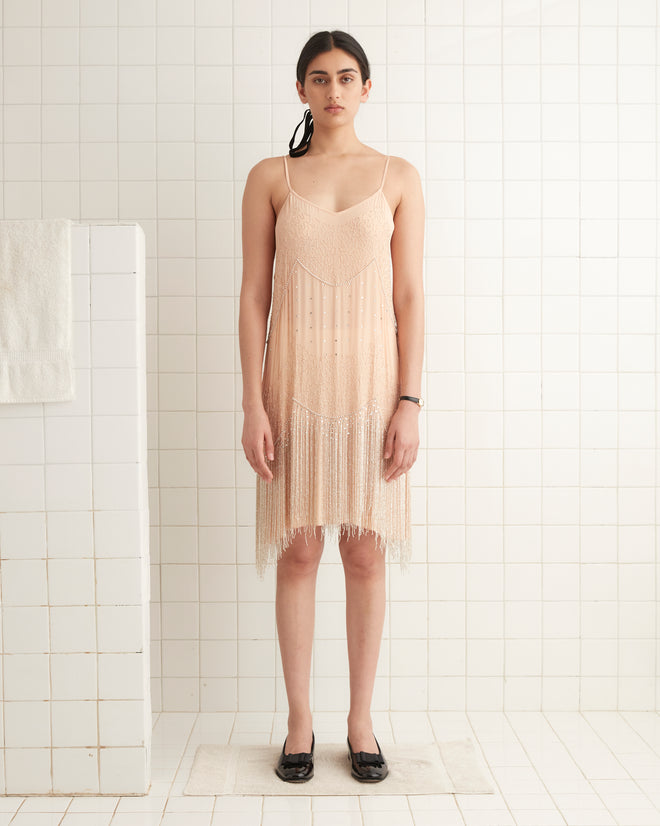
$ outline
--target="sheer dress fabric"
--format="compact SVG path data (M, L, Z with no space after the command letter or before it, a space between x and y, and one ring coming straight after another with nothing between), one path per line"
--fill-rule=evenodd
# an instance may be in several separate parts
M328 210L297 194L291 187L287 157L282 158L289 192L278 214L275 227L276 248L271 310L262 380L262 395L274 442L274 460L265 459L274 476L270 483L256 475L256 566L259 577L280 558L298 531L308 538L319 525L324 540L337 541L341 529L356 537L373 530L377 548L406 569L411 555L409 473L388 482L383 478L394 457L383 458L388 425L398 405L399 387L397 326L392 297L392 267L390 243L394 227L392 213L383 191L390 157L386 158L379 188L370 196L341 211Z

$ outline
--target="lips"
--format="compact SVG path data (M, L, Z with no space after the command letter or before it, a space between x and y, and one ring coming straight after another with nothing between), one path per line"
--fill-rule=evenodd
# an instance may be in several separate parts
M329 106L324 108L327 111L339 111L343 110L344 107L336 106Z

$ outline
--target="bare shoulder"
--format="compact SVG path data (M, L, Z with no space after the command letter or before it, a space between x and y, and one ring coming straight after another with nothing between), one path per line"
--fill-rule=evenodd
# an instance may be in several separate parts
M421 179L417 168L407 160L401 157L392 155L390 159L388 175L388 197L396 220L401 215L405 206L407 211L414 209L417 215L424 210Z
M416 189L418 185L421 185L421 179L418 170L414 165L404 158L398 156L390 155L389 175L395 179L401 186L402 191L412 188Z
M249 171L245 184L243 199L244 204L252 204L261 209L268 208L271 212L276 213L275 205L281 202L286 193L286 185L284 181L283 156L276 156L259 160Z
M282 173L283 161L281 156L274 156L276 157L265 158L257 162L250 170L248 174L247 179L250 183L261 187L265 186L269 189Z

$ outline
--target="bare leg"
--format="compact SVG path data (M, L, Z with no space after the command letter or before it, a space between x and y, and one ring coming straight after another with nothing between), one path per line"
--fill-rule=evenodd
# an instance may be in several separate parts
M359 538L349 539L343 532L338 543L344 567L346 590L346 619L348 652L350 675L350 708L347 720L350 744L354 752L361 751L377 753L378 749L373 733L370 711L385 614L385 561L383 553L376 548L376 535L372 532Z
M312 736L312 717L309 698L311 660L314 630L315 600L315 590L318 567L323 549L320 527L316 526L313 536L307 535L307 544L303 533L296 534L277 564L276 613L278 636L289 709L288 722L288 733L285 748L286 753L310 752Z

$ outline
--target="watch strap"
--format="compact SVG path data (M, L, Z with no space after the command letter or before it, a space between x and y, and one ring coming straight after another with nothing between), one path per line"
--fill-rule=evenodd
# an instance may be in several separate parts
M402 395L398 398L401 400L409 400L415 403L421 408L423 404L422 400L419 398L407 395Z

